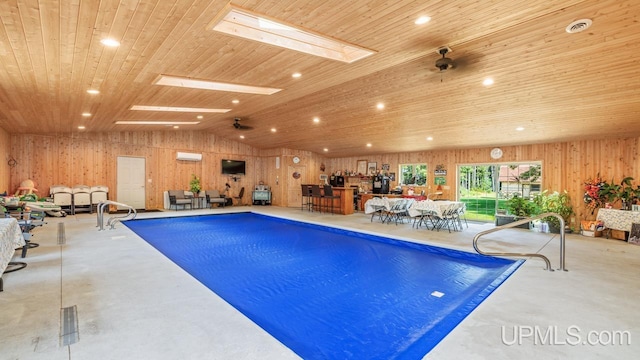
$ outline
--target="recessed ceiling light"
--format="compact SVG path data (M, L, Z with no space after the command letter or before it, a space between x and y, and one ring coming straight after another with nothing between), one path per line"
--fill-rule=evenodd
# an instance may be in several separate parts
M292 76L294 78L299 78L301 77L301 73L295 72L297 73L293 73Z
M235 99L233 100L232 101L233 104L238 104L240 101L236 99Z
M239 138L241 139L245 139L245 136L244 135L240 135Z
M79 130L84 130L85 128L85 126L81 126L83 125L79 126L78 127Z
M367 143L366 146L368 147L372 147L372 144L371 143Z
M482 84L485 86L490 86L494 84L494 80L491 78L486 78L484 79Z
M323 150L324 152L328 152L330 150L328 148L324 148Z
M203 116L202 115L198 115L197 118L198 119L203 119Z
M160 75L154 83L156 85L160 85L180 87L211 90L233 92L246 93L264 95L270 95L282 90L282 89L266 87L244 85L211 81L164 75Z
M581 19L573 22L568 25L565 29L567 33L577 33L585 30L589 28L592 24L592 20L590 19Z
M431 17L427 16L422 16L413 22L417 25L421 25L427 23L431 20Z
M110 38L106 38L99 41L104 45L108 47L116 47L120 46L120 42L114 39Z
M276 131L276 129L275 128L271 128L271 132L275 133Z
M86 117L90 117L91 115L91 113L85 112L81 114L83 115L81 116Z
M201 122L197 121L116 121L115 124L122 125L193 125L198 124Z
M517 127L516 130L518 131L522 131L526 128L522 127Z
M385 104L383 103L379 103L376 105L377 109L381 109L380 110L385 108Z
M179 129L179 126L178 125L174 125L173 128L174 129Z
M430 136L425 139L428 141L432 141L433 139L434 138Z
M319 123L320 121L321 120L317 117L314 117L313 120L314 123Z
M101 93L100 92L100 91L95 89L88 89L86 92L93 95Z
M213 113L225 113L231 111L231 109L224 109L202 108L178 107L158 106L133 105L129 110L148 111L156 111L179 112L190 112Z
M350 63L374 54L374 51L360 47L328 37L313 33L304 29L283 23L243 9L236 8L232 5L227 5L223 10L207 28L234 36L240 37L321 57Z

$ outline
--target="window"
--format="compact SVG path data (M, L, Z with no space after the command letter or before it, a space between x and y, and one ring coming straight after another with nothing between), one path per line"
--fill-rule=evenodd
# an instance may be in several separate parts
M399 185L409 185L422 186L426 185L427 179L427 164L400 164L399 167Z

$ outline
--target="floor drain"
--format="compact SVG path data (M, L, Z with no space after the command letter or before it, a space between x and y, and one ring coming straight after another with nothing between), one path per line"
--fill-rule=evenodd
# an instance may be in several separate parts
M77 308L74 304L74 306L61 309L61 323L60 336L61 346L70 345L79 341L78 324L77 312Z
M58 223L57 243L58 245L62 245L66 243L65 230L64 223L60 222L62 223Z

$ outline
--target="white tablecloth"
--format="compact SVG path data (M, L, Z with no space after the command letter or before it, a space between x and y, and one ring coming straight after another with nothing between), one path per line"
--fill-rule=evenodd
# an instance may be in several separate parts
M17 221L15 218L0 218L0 276L4 271L14 255L15 249L24 246L25 242L21 231Z
M413 217L419 216L428 213L432 213L440 217L449 207L453 206L458 207L463 206L463 202L449 201L442 201L424 200L420 201L414 202L412 206L408 210L410 216Z
M611 209L599 208L597 216L597 220L602 220L606 228L624 231L631 231L632 223L640 223L640 212L620 210L616 209Z
M401 200L401 198L389 198L385 197L379 198L378 196L367 201L364 206L365 214L370 214L381 209L388 211L392 205L396 201Z

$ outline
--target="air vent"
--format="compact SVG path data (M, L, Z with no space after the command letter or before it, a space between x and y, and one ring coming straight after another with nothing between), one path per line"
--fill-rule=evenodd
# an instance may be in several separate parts
M588 19L580 19L582 20L577 20L573 22L566 27L566 32L569 33L576 33L581 32L589 28L592 24L592 20Z

